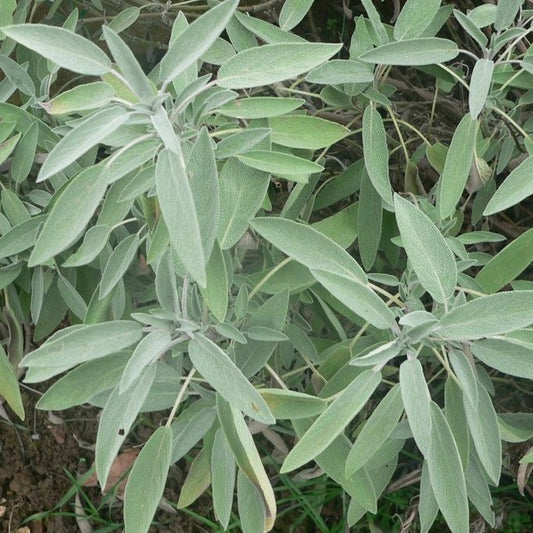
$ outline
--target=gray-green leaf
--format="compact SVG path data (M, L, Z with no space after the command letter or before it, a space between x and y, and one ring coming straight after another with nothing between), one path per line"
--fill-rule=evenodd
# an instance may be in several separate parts
M193 197L183 158L166 149L159 154L156 166L156 187L163 217L169 232L170 240L183 264L187 270L202 287L206 286L206 260L203 248L199 222Z
M297 25L303 19L310 9L314 1L315 0L286 0L281 9L279 16L279 24L281 29L285 31L289 31Z
M447 39L431 37L423 38L406 39L401 41L384 44L380 46L362 54L358 59L369 63L373 63L402 66L419 66L445 62L453 59L458 55L459 50L455 42Z
M354 379L337 397L310 427L287 456L281 468L281 473L291 471L301 466L315 457L327 448L364 406L381 381L381 374L372 370L367 370Z
M435 16L441 4L441 0L407 0L402 9L395 23L393 33L394 39L400 40L420 37L426 28L431 22Z
M251 222L251 226L260 234L277 248L286 254L307 267L337 273L353 279L363 284L367 283L366 274L353 258L340 246L320 232L309 226L285 219L269 217L258 217Z
M252 418L267 424L272 424L275 420L266 403L249 381L223 350L207 338L201 335L196 335L189 345L189 355L193 364L211 386L217 390L221 396L233 406Z
M503 292L477 298L452 309L441 318L441 327L437 330L438 334L445 338L459 340L477 339L502 334L520 329L533 323L533 300L531 291L525 290L518 290L510 292Z
M494 62L491 60L482 58L477 61L472 72L469 95L469 106L470 114L473 120L477 118L484 106L489 92L494 66Z
M505 339L496 338L475 341L472 345L472 351L475 356L485 364L503 373L532 380L533 378L533 349L523 345L510 339Z
M208 50L225 28L238 4L238 0L226 0L208 11L187 27L172 43L169 49L161 61L160 67L161 71L161 78L167 83L171 81L193 64Z
M108 135L112 133L128 120L129 115L123 108L116 106L111 107L106 107L96 112L81 122L56 144L48 155L40 170L37 180L39 182L44 181L63 170L89 150L95 146L100 142Z
M437 302L445 302L453 295L457 281L457 269L454 257L443 236L427 215L408 201L395 194L394 203L398 226L400 230L403 246L414 270L421 284Z
M388 151L386 139L386 133L380 113L373 106L369 105L365 110L363 116L363 150L365 167L371 182L378 193L387 204L392 205L392 189L390 184L389 173Z
M404 406L413 436L418 447L426 458L429 452L432 435L432 428L430 412L430 408L431 398L420 362L416 359L404 361L400 367L400 383L402 398Z
M268 173L251 169L236 159L232 158L225 163L220 174L220 215L218 227L218 238L222 249L227 249L235 245L248 228L249 222L261 207L269 185L270 177Z
M103 75L111 69L111 62L104 52L96 45L90 41L66 29L42 24L21 24L1 28L2 32L12 39L52 61L62 67L81 74L90 75Z
M101 486L105 487L112 464L120 448L136 418L146 398L155 379L156 366L148 367L139 380L129 389L120 395L118 384L109 397L101 414L98 429L95 452L95 462L97 475Z
M217 81L218 85L230 89L239 89L263 86L295 77L314 68L328 59L339 51L342 45L338 44L312 43L284 43L280 44L270 44L245 50L240 52L228 61L219 69Z
M450 529L455 533L469 533L469 516L465 477L457 446L446 419L437 404L431 402L430 409L432 433L427 460L430 480L434 495L440 509Z
M455 131L449 148L447 154L443 172L438 184L437 201L441 219L443 219L453 214L456 204L460 199L466 184L471 169L475 146L477 126L477 122L471 118L470 114L466 114L462 119Z
M366 465L379 448L385 443L396 426L403 411L403 404L399 385L395 385L387 394L375 409L365 423L349 453L346 462L346 476L348 477L365 465Z
M124 498L124 514L125 526L130 533L146 533L149 529L155 512L162 496L171 462L172 440L172 431L170 427L164 426L158 428L150 437L139 454L128 477Z
M110 293L122 278L135 256L140 242L139 234L132 234L127 237L116 246L109 258L103 270L101 277L101 281L99 289L100 300Z
M141 324L133 321L119 321L105 322L97 324L69 326L51 337L36 350L25 356L20 366L31 367L50 367L50 369L70 367L91 360L103 357L121 350L137 342L142 336Z
M380 329L386 329L391 327L395 322L395 316L379 296L367 285L362 283L353 276L347 276L336 272L332 272L327 270L311 268L312 275L335 297L355 313L363 318L371 324Z
M520 201L533 194L533 180L530 178L533 173L533 155L530 155L517 167L510 173L491 199L484 210L483 215L488 216L508 208L520 202Z
M93 166L84 170L69 182L55 202L39 236L28 262L29 267L44 263L70 246L77 240L90 220L104 195L106 188L105 175L101 168Z

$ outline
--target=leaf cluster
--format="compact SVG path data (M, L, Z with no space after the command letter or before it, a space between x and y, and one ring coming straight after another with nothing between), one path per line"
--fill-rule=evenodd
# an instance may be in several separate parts
M439 511L453 533L468 532L471 507L494 526L491 489L501 482L503 446L532 438L531 416L514 417L499 410L498 379L512 383L533 378L533 285L527 274L533 258L533 229L522 230L502 248L498 212L519 209L532 193L532 124L524 110L533 97L533 50L528 41L533 13L517 0L482 5L465 13L437 0L407 0L393 25L383 23L371 0L365 0L348 45L309 42L292 31L307 14L313 1L285 0L276 25L238 10L239 0L223 0L190 22L181 11L175 16L166 52L151 72L146 72L120 34L139 16L139 8L127 8L102 29L102 43L82 37L77 9L60 25L27 22L31 2L4 2L0 9L0 171L0 268L5 346L0 346L0 392L15 413L24 418L17 378L31 384L55 378L38 403L40 409L59 410L86 403L102 407L95 447L95 469L104 488L113 462L140 412L163 411L166 422L153 432L134 463L125 492L124 519L127 533L147 531L162 495L169 466L197 450L176 507L189 507L210 485L215 517L227 529L236 500L243 532L274 529L277 510L274 472L291 473L312 461L348 495L347 524L352 525L374 512L407 449L421 471L419 510L420 531L429 531ZM408 73L431 84L433 107L441 96L467 95L449 139L441 137L431 118L419 125L400 112ZM440 30L447 23L472 46L466 50ZM259 432L277 448L266 457L253 436ZM64 87L56 84L61 68L76 74Z

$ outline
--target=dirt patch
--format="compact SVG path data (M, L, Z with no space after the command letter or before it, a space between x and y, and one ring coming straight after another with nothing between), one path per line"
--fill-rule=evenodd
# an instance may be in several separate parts
M4 533L14 533L25 525L30 533L79 533L80 529L75 516L75 493L59 508L58 504L73 486L72 479L87 472L94 459L94 452L86 447L95 443L98 409L88 408L77 408L57 413L61 418L33 408L38 398L37 394L22 391L26 412L26 420L21 423L6 406L11 422L0 417L0 531ZM116 498L106 498L115 504L110 507L101 504L104 500L98 487L84 487L83 492L96 508L101 507L100 519L92 524L95 531L106 525L115 525L117 531L121 531L120 523L122 503ZM151 528L151 533L191 533L204 530L193 523L190 518L174 511L169 506L169 512L157 511L156 520L160 524ZM174 465L171 469L168 485L165 495L169 502L177 502L182 478L181 470ZM125 447L141 443L144 432L141 428L136 436L140 442L128 443ZM44 514L29 521L27 520L38 513Z
M53 509L72 484L65 471L69 472L74 476L92 463L93 455L91 451L80 447L79 439L90 441L96 430L96 412L83 409L72 410L61 414L61 419L50 418L47 412L32 409L38 396L22 391L26 410L26 420L22 423L10 412L11 423L4 419L0 419L0 456L2 460L0 466L0 504L6 508L0 520L0 530L7 532L15 531L31 515ZM39 526L31 527L31 531L51 531L59 533L77 531L75 518L56 516L41 520ZM60 511L73 512L72 504L66 504Z

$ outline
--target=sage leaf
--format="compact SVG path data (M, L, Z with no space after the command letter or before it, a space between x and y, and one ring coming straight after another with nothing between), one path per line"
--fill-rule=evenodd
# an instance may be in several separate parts
M122 74L133 92L143 101L148 102L153 98L155 89L147 78L133 53L120 37L118 34L119 30L113 26L113 20L109 26L103 26L103 34L110 51ZM138 12L138 8L130 8ZM127 11L126 8L121 14Z
M61 275L57 279L57 286L60 294L70 310L81 320L84 321L87 313L87 305L85 301L76 289L70 282L68 279Z
M249 167L235 158L230 158L224 165L220 173L219 187L220 201L220 214L218 224L218 240L223 250L230 248L238 242L248 228L249 222L261 207L269 186L270 180L270 174Z
M219 108L220 113L230 117L246 119L267 118L273 117L289 113L300 107L306 101L297 98L265 97L258 96L239 99L224 105Z
M496 11L495 16L494 26L497 31L505 30L512 24L519 10L523 3L521 0L509 0L506 2L498 2Z
M105 193L106 187L105 176L101 168L93 166L84 170L68 183L55 202L46 220L28 261L28 266L32 267L46 262L70 246L77 240L92 217Z
M86 232L82 243L75 253L74 253L63 263L62 267L75 267L87 264L93 261L105 247L112 228L108 225L104 224L99 224L88 229Z
M443 414L437 404L430 402L430 409L432 436L428 452L427 461L430 480L434 496L441 511L450 529L455 533L469 533L469 516L465 477L458 450L453 435Z
M366 274L353 258L341 247L323 234L309 226L285 219L269 217L257 217L251 223L252 228L285 254L309 268L327 271L345 276L363 284L367 283Z
M320 65L307 74L306 79L309 83L314 83L328 85L334 85L348 83L366 84L374 82L374 73L372 67L359 61L334 59Z
M533 172L533 155L530 155L517 167L511 172L489 201L483 213L484 216L488 216L506 209L518 203L527 197L533 194L533 180L530 179Z
M361 184L359 196L359 203L357 215L357 226L358 246L363 266L366 271L370 270L375 262L380 243L382 228L382 199L366 173L364 173L361 180Z
M445 218L452 215L465 187L471 168L474 154L477 127L477 123L468 113L462 119L455 131L449 148L447 154L443 172L438 184L437 197L437 203L441 219Z
M327 406L325 400L311 395L289 390L279 389L260 389L258 391L266 402L275 418L278 419L295 419L306 418L321 414Z
M0 346L0 393L20 419L24 421L25 415L24 407L21 396L17 377L14 369L2 346Z
M533 227L522 234L490 259L476 275L475 280L484 288L487 293L494 293L518 277L533 261Z
M498 486L502 465L502 449L497 417L490 397L485 388L481 384L478 388L478 396L476 405L471 403L468 396L464 395L463 402L470 432L474 445L481 463L488 476L494 485Z
M377 192L387 204L392 205L392 189L390 184L389 173L388 151L386 139L386 134L382 118L378 111L369 105L366 108L363 115L363 150L365 167L371 182Z
M213 143L206 128L202 128L192 149L186 165L191 190L195 204L202 240L202 245L206 261L208 261L213 248L217 232L217 227L219 216L219 183Z
M514 331L533 324L533 301L530 290L519 290L511 292L503 292L477 298L452 309L441 318L441 326L436 332L444 338L459 340L478 339L502 334Z
M96 112L81 122L56 144L48 155L40 170L37 181L41 182L46 180L63 170L92 148L102 141L105 137L115 131L128 120L129 115L123 108L116 106L106 107L101 110Z
M111 62L104 52L92 42L66 29L42 24L19 24L10 26L2 27L2 32L15 41L36 52L64 68L80 74L91 75L101 75L111 70Z
M140 239L138 234L132 234L127 237L116 246L109 258L103 270L99 290L99 296L101 300L110 293L121 279L132 262L135 256L140 243Z
M11 168L11 176L15 183L22 183L30 174L34 161L38 143L39 131L38 123L34 122L21 138L15 150Z
M279 24L281 29L285 31L289 31L299 24L311 8L314 0L286 0L281 9L279 16Z
M349 453L346 462L346 476L348 477L355 472L364 466L367 465L378 449L385 443L396 426L404 409L399 385L395 385L386 395L372 413L365 423Z
M245 474L240 469L237 474L237 497L240 525L243 533L254 533L260 531L266 531L265 526L266 512L261 493L257 489L257 488Z
M352 276L347 276L339 273L321 269L311 268L312 275L335 297L355 313L363 318L371 324L380 329L386 329L391 327L395 322L395 318L393 313L375 292L367 285L363 284Z
M108 398L100 417L97 435L95 453L95 466L100 486L105 487L113 461L139 413L155 379L156 367L153 365L148 367L137 382L128 390L120 395L117 384Z
M298 148L315 150L329 146L339 141L349 133L348 129L341 125L321 118L303 115L284 115L268 119L271 130L271 139L274 143L293 148Z
M278 44L269 44L248 49L240 52L221 66L218 72L217 84L228 89L240 89L257 87L274 83L295 77L316 67L331 57L339 51L342 45L338 44L312 43L287 43Z
M273 424L275 420L265 401L244 375L223 350L207 338L201 335L196 335L189 345L189 356L192 362L197 369L213 388L233 406L252 418L266 424Z
M257 146L262 141L266 139L270 136L270 128L247 128L222 139L217 145L215 154L217 159L226 159L246 152Z
M101 358L121 350L137 342L142 337L141 325L133 321L118 321L104 322L99 324L70 326L61 330L61 335L54 335L38 348L24 357L19 365L27 367L42 367L59 368L71 367L90 360Z
M179 499L176 505L178 509L186 508L199 498L207 489L211 482L211 475L208 455L203 447L195 457L192 462L184 482L181 488Z
M224 322L227 313L229 301L229 287L228 274L223 253L216 241L214 247L206 267L207 284L205 289L201 289L207 305L211 311L220 322Z
M533 348L529 348L511 339L506 339L494 338L475 341L472 345L472 353L486 365L503 373L527 379L533 379Z
M291 471L303 465L324 451L342 432L348 424L364 406L381 381L381 374L372 370L366 370L353 380L337 397L331 404L318 418L304 434L287 456L281 468L282 473Z
M59 115L70 114L81 111L87 111L101 108L108 104L114 95L113 87L103 82L94 82L77 86L69 90L63 92L53 98L49 101L40 104L49 115Z
M40 215L28 219L12 228L0 238L0 258L8 257L22 252L33 246L36 241L40 226L47 219L47 215Z
M125 367L119 385L119 392L122 393L132 385L139 377L147 366L152 364L168 350L172 347L173 343L169 331L163 331L155 330L149 332L137 345L131 357Z
M477 119L485 104L489 92L492 79L492 75L494 68L494 62L491 60L482 58L477 61L472 72L469 95L469 107L470 115L473 120Z
M257 47L257 40L253 37L256 36L262 41L268 44L296 42L297 43L306 43L307 41L295 33L285 31L277 26L261 19L236 11L234 15L239 24L248 31L246 42L246 46L240 48L239 51L250 48Z
M264 503L265 514L263 527L265 531L271 531L276 518L276 502L273 490L252 437L242 414L219 395L217 395L217 407L218 419L232 453L239 468L259 492Z
M235 459L227 443L223 430L220 427L215 434L211 455L211 468L212 490L213 504L215 515L224 529L227 529L231 516L236 477L236 468ZM265 519L261 516L261 529Z
M174 79L197 61L212 45L226 26L238 5L238 0L226 0L210 9L192 23L172 41L170 47L160 63L160 78L167 84Z
M216 417L216 412L212 403L205 400L200 400L193 403L183 411L172 424L173 438L172 464L176 462L184 456L211 428Z
M54 382L37 403L37 408L45 410L61 410L87 403L100 392L114 388L119 381L122 372L127 361L132 354L128 351L122 351L102 358L89 361L78 366Z
M420 37L436 15L442 0L407 0L399 14L394 26L393 35L395 40L400 40Z
M456 9L454 9L453 12L454 16L459 23L468 34L471 37L478 43L482 50L486 48L488 43L488 38L478 26L472 21L470 17L470 12L468 16Z
M163 218L168 229L171 242L185 268L202 287L206 287L206 259L203 247L199 222L194 199L184 163L183 158L165 148L159 155L156 166L156 187Z
M425 457L428 457L430 447L430 443L433 437L430 409L431 398L420 362L416 359L411 359L403 362L400 367L400 385L402 398L411 431L418 447Z
M395 194L394 202L396 217L402 240L402 244L413 268L421 284L437 302L447 302L454 293L457 280L457 269L454 257L443 236L427 215L408 201Z
M248 166L262 171L271 173L295 181L307 182L307 176L314 173L323 171L324 167L316 163L294 155L281 152L265 150L251 150L242 155L237 156L237 159Z
M144 533L149 530L154 514L160 502L164 490L171 461L172 441L172 431L170 427L161 426L151 435L139 454L128 476L124 497L124 515L125 527L132 533Z
M358 59L365 62L389 65L406 66L416 66L429 65L437 63L443 63L452 60L458 55L459 51L456 43L447 39L432 37L406 39L401 41L384 44L366 52L359 56Z
M420 486L420 498L419 507L420 525L421 533L428 533L430 530L436 518L439 508L434 496L429 477L429 473L427 465L427 460L423 462Z

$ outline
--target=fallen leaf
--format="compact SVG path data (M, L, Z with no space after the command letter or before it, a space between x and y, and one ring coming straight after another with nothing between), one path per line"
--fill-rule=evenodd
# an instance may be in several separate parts
M93 533L93 529L88 519L80 498L79 493L76 493L75 500L75 506L76 522L78 526L80 533Z
M61 445L65 443L66 437L66 432L64 426L60 425L55 425L57 426L51 426L49 429L57 444Z
M118 455L113 462L109 474L106 485L103 491L104 495L118 483L120 482L117 492L117 497L122 499L123 494L127 480L126 472L130 469L140 451L140 447L132 448ZM98 485L97 475L95 473L87 479L83 485L89 487Z

